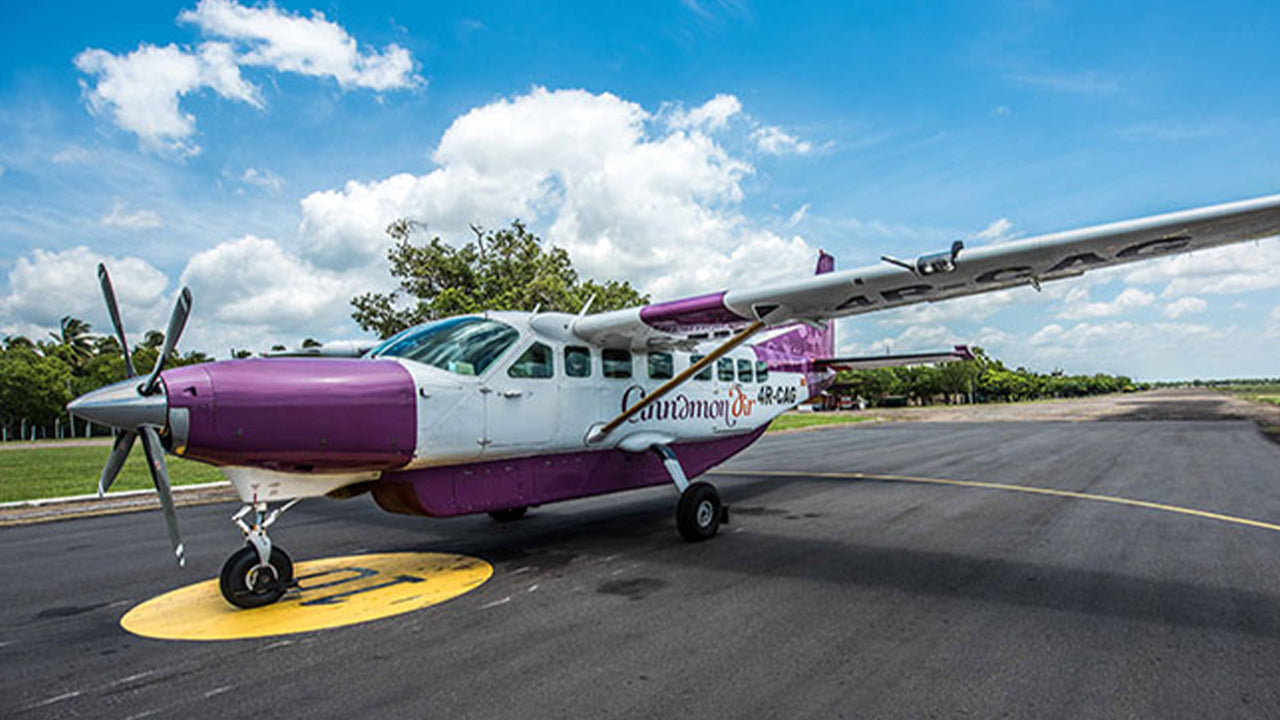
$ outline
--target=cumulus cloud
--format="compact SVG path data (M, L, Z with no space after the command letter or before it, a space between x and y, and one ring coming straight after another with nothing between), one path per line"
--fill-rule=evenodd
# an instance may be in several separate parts
M343 27L327 19L322 12L312 11L310 18L283 11L273 5L246 7L229 0L201 0L195 9L183 11L179 16L179 21L196 25L205 34L238 42L241 49L235 58L240 65L268 67L280 71L335 79L341 86L385 90L413 87L422 81L415 74L412 56L407 50L393 43L380 51L372 50L361 53L356 41Z
M742 105L737 97L729 94L719 94L696 109L686 110L678 106L669 113L668 124L672 129L695 130L716 130L724 128L731 118L742 112Z
M200 147L192 139L196 125L194 116L180 108L181 99L190 94L210 89L218 96L260 108L266 107L260 88L243 77L241 67L255 67L335 79L342 88L367 88L381 91L419 86L421 79L413 73L414 62L407 50L393 44L380 51L360 52L355 40L345 30L316 11L308 18L282 11L273 5L249 8L228 0L202 0L195 9L182 12L178 20L195 25L207 35L222 39L203 42L193 49L172 44L161 47L143 42L132 52L118 55L101 49L87 48L74 59L76 67L97 82L84 84L87 103L94 114L108 116L117 126L137 136L144 148L183 157L200 153Z
M1275 238L1256 242L1220 247L1143 263L1127 273L1124 280L1131 283L1167 283L1162 293L1163 297L1173 298L1190 295L1213 294L1233 294L1280 287L1280 241Z
M528 93L478 107L456 119L446 131L432 157L438 167L422 175L400 174L375 182L349 182L341 189L314 193L303 200L303 236L315 261L328 269L380 262L389 243L383 228L398 216L426 222L431 232L456 241L470 239L469 223L498 227L517 217L544 227L543 237L569 251L577 267L588 277L629 279L658 297L671 297L739 283L807 272L817 252L800 237L787 238L752 226L736 207L743 197L742 180L754 170L747 161L733 156L700 128L710 121L675 127L637 105L608 93L535 88ZM732 103L712 100L721 109Z
M285 250L275 240L246 236L236 240L225 242L192 257L181 276L181 282L190 287L195 296L200 297L209 319L228 324L281 328L291 325L312 325L318 320L326 321L349 313L348 300L354 293L351 280L332 272L320 270Z
M1064 309L1056 316L1063 319L1077 319L1114 316L1136 308L1149 306L1155 302L1155 295L1136 288L1126 288L1111 302L1085 302L1088 296L1087 290L1077 293L1069 293Z
M761 152L772 155L807 155L814 151L814 147L811 142L798 139L775 126L763 126L758 128L752 133L751 138Z
M57 326L62 315L71 315L87 320L100 332L110 332L96 273L97 264L104 261L109 268L126 330L139 340L144 329L158 327L170 301L164 294L169 282L162 272L146 261L130 257L110 257L82 246L58 252L39 249L17 259L8 276L8 293L0 298L0 332L43 336L43 332Z
M116 125L136 135L144 146L152 150L170 151L181 156L197 154L201 148L188 140L195 130L195 117L180 110L179 101L182 96L207 87L221 96L261 107L262 101L258 89L243 79L231 59L230 49L221 43L208 43L194 54L174 45L159 47L143 43L136 51L123 55L116 55L100 49L87 49L75 58L75 67L98 80L92 88L86 87L86 98L94 114L108 114Z
M1194 314L1204 312L1207 307L1207 303L1202 299L1192 296L1188 296L1179 299L1166 306L1163 313L1165 317L1174 318L1178 318L1190 314Z
M133 230L150 229L155 229L163 226L163 222L160 216L154 211L143 209L131 211L127 210L123 201L116 200L113 204L112 209L106 214L101 217L99 222L104 226Z

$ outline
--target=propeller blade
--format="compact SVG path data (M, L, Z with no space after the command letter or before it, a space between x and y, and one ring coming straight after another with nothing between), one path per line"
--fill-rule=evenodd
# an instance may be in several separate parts
M123 352L127 379L137 375L131 360L128 344L120 317L115 294L105 264L101 263L98 266L98 276L106 303L108 312Z
M129 431L125 431L116 438L113 448L103 469L98 485L98 497L101 498L107 492L119 473L134 443L136 433Z
M163 450L157 431L150 426L144 425L139 428L143 441L143 445L154 482L162 505L169 534L179 566L185 566L185 552L179 533L178 523Z
M167 360L174 349L187 321L191 309L192 297L188 288L184 287L180 293L170 318L161 353L154 368L144 384L140 388L140 392L144 395L149 395L154 392L159 380L159 376Z

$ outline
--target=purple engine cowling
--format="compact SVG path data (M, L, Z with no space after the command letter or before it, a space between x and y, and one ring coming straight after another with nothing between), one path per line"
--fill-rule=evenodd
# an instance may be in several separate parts
M397 362L384 360L298 358L294 359L251 359L216 362L170 369L161 374L167 391L171 431L175 424L174 410L184 409L188 412L185 444L176 439L181 456L221 465L243 465L287 472L385 470L405 466L414 454L416 439L415 385L409 373Z

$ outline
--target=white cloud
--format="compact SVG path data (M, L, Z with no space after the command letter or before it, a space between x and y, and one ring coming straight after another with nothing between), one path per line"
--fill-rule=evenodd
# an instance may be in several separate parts
M785 155L790 154L805 155L811 153L814 149L812 142L800 140L775 126L763 126L758 128L752 133L751 137L760 151L772 155Z
M331 321L349 313L349 299L359 291L351 278L318 269L296 256L287 252L276 241L250 236L226 242L192 257L181 275L181 282L189 287L205 309L205 320L238 326L251 326L279 331L289 327Z
M1069 293L1064 309L1056 316L1063 319L1076 319L1102 317L1117 315L1132 309L1148 306L1154 303L1156 296L1136 288L1126 288L1112 302L1086 302L1088 295L1086 290L1081 293Z
M1179 299L1171 303L1164 309L1163 313L1165 317L1174 318L1178 318L1188 314L1194 314L1204 312L1207 307L1207 303L1202 299L1192 296L1188 296Z
M1280 240L1272 239L1210 249L1161 259L1141 264L1124 276L1129 283L1168 283L1162 293L1162 297L1208 294L1231 294L1280 287Z
M133 211L128 211L122 201L116 200L110 211L100 218L99 222L104 226L135 230L154 229L164 226L162 220L156 212L144 209L140 209Z
M78 145L72 144L59 151L50 157L50 161L56 164L79 164L89 162L92 158L92 154L86 149Z
M803 203L789 218L787 224L790 227L794 227L803 221L806 217L810 208L810 203Z
M278 194L282 189L285 183L284 180L267 169L260 170L249 166L241 175L239 179L242 183L263 188L274 194Z
M1006 76L1011 80L1017 83L1034 87L1063 93L1098 96L1115 94L1121 87L1119 80L1114 77L1094 71L1072 73L1068 72L1019 73Z
M1004 117L1012 114L1012 110L1007 106L1003 105L992 107L990 114L994 117Z
M535 88L529 93L478 107L456 119L446 131L433 155L437 168L423 175L401 174L370 183L351 181L339 190L314 193L303 200L303 237L317 263L332 268L381 263L389 242L383 230L396 217L410 217L428 224L429 232L454 241L470 240L469 223L498 228L516 217L543 227L543 237L569 251L577 268L587 277L629 279L661 299L809 271L816 251L798 236L788 239L754 227L735 209L743 196L741 180L754 170L698 129L674 129L639 106L607 93ZM665 132L650 134L655 124Z
M220 43L207 43L194 54L173 45L158 47L144 43L128 55L117 55L98 49L87 49L75 58L75 65L83 72L98 79L91 89L86 87L87 102L95 114L107 113L118 126L136 135L145 147L184 156L197 154L201 148L188 140L195 131L195 118L179 109L179 101L182 96L207 87L225 98L239 100L261 108L262 102L258 89L243 79L233 62L229 47Z
M201 0L194 10L182 11L178 21L197 25L205 34L239 42L243 48L235 59L241 65L270 67L275 70L319 77L331 77L344 87L361 87L380 91L413 87L423 81L413 73L413 58L407 50L393 43L380 51L361 52L356 42L342 26L326 19L323 13L314 10L309 18L284 11L273 5L246 7L229 0Z
M736 96L728 94L719 94L699 107L687 111L679 106L670 111L667 121L669 128L687 130L718 130L724 128L731 118L741 113L742 105Z
M971 236L970 240L980 241L976 245L995 245L1010 242L1020 238L1022 233L1013 231L1013 224L1008 218L998 218L990 223L986 228Z
M163 294L169 282L164 274L145 260L127 257L109 257L81 246L58 252L39 249L17 259L8 276L8 294L0 298L0 334L21 333L34 337L43 337L44 332L57 326L62 316L70 315L90 321L97 332L111 333L96 275L96 265L104 261L109 268L125 326L132 342L139 340L144 329L157 328L167 310L168 298Z
M361 52L354 38L318 11L308 18L283 11L273 5L247 8L229 0L202 0L194 10L182 11L178 20L196 25L203 33L226 40L201 42L194 50L173 44L162 47L143 42L131 53L118 55L96 48L86 49L75 58L76 68L97 80L91 86L84 82L86 99L93 114L106 115L119 127L137 136L145 148L184 157L200 153L200 147L191 140L197 126L194 116L180 108L180 101L189 94L208 89L222 97L262 108L266 105L259 87L242 77L241 67L260 67L318 77L331 77L341 86L385 91L421 85L410 52L392 43L380 51Z

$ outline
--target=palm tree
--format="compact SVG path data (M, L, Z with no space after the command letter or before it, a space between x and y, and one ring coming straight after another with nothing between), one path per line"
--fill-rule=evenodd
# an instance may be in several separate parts
M66 348L77 363L82 364L93 355L93 343L90 333L91 326L82 320L71 316L64 316L61 320L59 333L48 333L59 345Z

